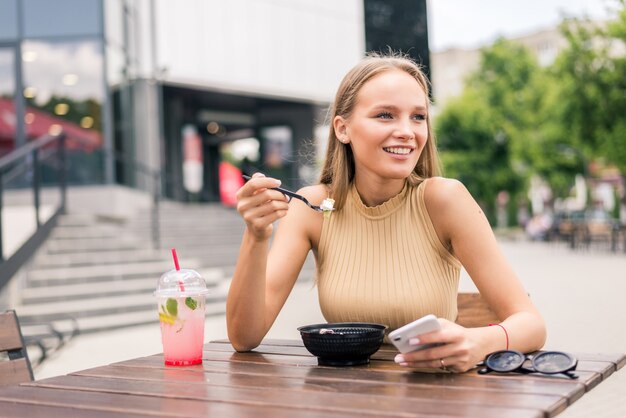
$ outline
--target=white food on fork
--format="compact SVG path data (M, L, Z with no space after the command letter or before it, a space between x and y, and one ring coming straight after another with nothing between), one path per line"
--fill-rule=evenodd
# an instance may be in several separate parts
M334 199L328 198L327 198L323 200L320 206L320 208L324 211L333 211L334 209L334 203L335 203Z

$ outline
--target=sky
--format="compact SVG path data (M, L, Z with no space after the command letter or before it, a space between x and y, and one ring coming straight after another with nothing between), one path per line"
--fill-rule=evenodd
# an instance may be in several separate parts
M615 8L615 1L611 0L428 0L428 20L429 42L431 51L441 51L452 47L475 48L493 42L498 36L513 37L528 34L540 29L556 26L564 16L572 16L581 17L585 15L595 19L605 19L611 15L606 8Z

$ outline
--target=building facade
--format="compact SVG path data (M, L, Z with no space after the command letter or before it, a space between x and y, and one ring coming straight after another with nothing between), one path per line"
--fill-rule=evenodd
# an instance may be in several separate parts
M43 134L64 131L68 137L71 184L118 183L141 188L151 188L149 172L159 172L162 192L170 198L213 201L222 199L223 178L233 166L244 171L259 170L282 179L284 185L295 188L314 181L327 134L326 112L343 74L363 56L368 42L369 48L420 51L416 59L428 65L426 1L354 0L227 0L54 0L0 0L0 152L1 156ZM398 20L408 21L416 25L398 25Z
M65 131L69 138L70 182L78 184L117 182L140 187L146 182L137 166L163 171L164 194L183 199L191 192L199 200L219 200L219 163L245 161L250 166L281 177L286 184L296 186L312 175L316 126L323 125L326 109L343 73L361 57L364 51L363 6L361 0L327 1L234 0L229 2L194 0L175 2L155 0L0 0L0 151L3 155L43 134ZM200 176L200 190L185 191L183 175ZM199 162L200 170L183 171L186 160Z

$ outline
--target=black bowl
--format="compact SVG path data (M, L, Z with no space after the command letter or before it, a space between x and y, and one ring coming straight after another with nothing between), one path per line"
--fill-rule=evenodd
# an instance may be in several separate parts
M370 356L376 352L382 344L387 326L373 323L331 323L302 326L298 328L305 346L310 353L318 357L318 364L332 366L350 366L368 364L370 360Z

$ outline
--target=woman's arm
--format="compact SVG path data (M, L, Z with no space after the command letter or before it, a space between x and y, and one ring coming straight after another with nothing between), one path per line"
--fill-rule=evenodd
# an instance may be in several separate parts
M238 351L247 351L256 347L267 333L285 302L296 280L311 247L308 232L311 227L310 209L300 202L288 204L284 194L270 188L278 186L275 180L257 174L238 191L238 210L246 222L246 229L243 237L239 256L227 298L226 313L228 335L232 345ZM272 224L280 218L280 224L275 234L271 249L269 243L272 232Z
M500 250L489 223L479 206L464 186L459 181L441 178L431 178L425 186L425 203L439 239L461 262L483 297L501 320L501 324L508 332L508 348L526 352L532 351L542 348L546 338L545 324L513 270ZM439 367L441 358L445 359L446 366L458 371L468 370L489 353L506 348L507 336L501 327L496 326L468 329L441 319L443 326L442 331L420 337L422 343L434 341L445 342L445 345L408 357L419 362L421 367Z

